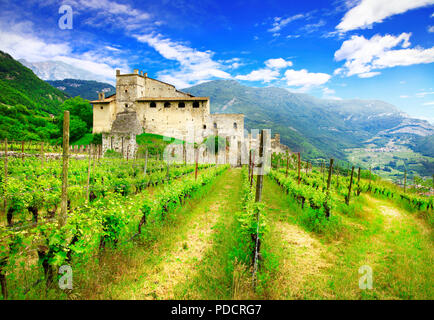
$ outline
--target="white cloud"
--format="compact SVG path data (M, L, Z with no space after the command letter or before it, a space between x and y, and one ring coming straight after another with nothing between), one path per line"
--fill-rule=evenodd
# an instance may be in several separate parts
M409 98L409 96L407 95L400 95L399 97L403 99Z
M428 26L427 30L429 31L427 32L434 33L434 26Z
M50 42L32 33L33 28L32 24L24 23L19 23L15 25L8 30L4 23L0 23L0 50L4 51L12 55L16 59L24 59L30 62L38 62L50 60L55 61L60 61L74 66L74 67L86 70L100 77L94 80L103 80L111 83L115 76L115 69L118 68L125 70L127 66L125 62L119 59L113 59L104 52L99 52L96 50L76 54L69 44L61 41L55 42Z
M269 29L267 30L272 33L276 33L291 22L296 20L304 18L306 16L303 14L297 14L287 18L276 17L274 18L273 27Z
M434 0L401 0L397 1L385 0L361 0L359 4L348 11L336 27L340 32L346 32L351 30L371 28L374 23L381 23L385 19L394 15L403 13L409 10L434 4Z
M434 101L430 101L430 102L423 103L424 106L427 106L434 105Z
M165 38L160 34L135 35L138 41L145 43L152 47L166 59L176 61L180 64L180 68L176 70L167 70L163 71L158 74L159 78L163 81L171 83L179 88L183 88L215 78L221 78L226 79L232 77L227 72L223 71L224 66L220 63L212 59L213 52L209 51L201 51L197 50L179 42L173 41L171 39Z
M302 87L298 89L301 89L302 91L306 91L315 86L318 86L328 82L331 77L329 74L321 73L309 73L306 69L298 70L293 70L291 69L286 71L284 75L284 79L289 87Z
M422 91L424 92L420 92L416 93L416 96L420 98L422 98L426 96L426 95L430 95L434 94L434 92Z
M287 61L282 58L279 58L275 59L270 59L266 61L265 60L265 64L268 68L273 69L280 69L289 67L293 65L294 64L290 61Z
M255 70L246 75L237 75L235 78L239 80L250 81L261 81L267 83L278 78L280 74L279 72L280 71L265 68L261 69Z
M334 74L342 74L348 76L357 75L362 78L371 77L379 74L377 70L392 67L434 62L434 48L424 49L419 47L409 49L411 33L403 33L398 36L389 35L381 36L377 34L367 40L364 36L353 36L348 40L344 41L340 49L336 51L334 56L336 61L341 61L345 60L344 66L335 70ZM391 50L399 45L402 49Z
M381 74L381 72L368 72L359 74L357 75L361 78L370 78Z

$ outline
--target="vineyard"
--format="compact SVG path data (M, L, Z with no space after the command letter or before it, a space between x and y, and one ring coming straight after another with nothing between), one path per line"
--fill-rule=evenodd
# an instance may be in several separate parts
M41 158L40 146L33 146L33 156L19 157L2 157L1 188L0 193L4 210L0 226L0 280L3 299L349 299L434 299L433 248L434 198L413 190L403 189L372 174L367 170L345 170L335 167L331 158L329 165L310 166L299 158L286 156L285 161L275 161L267 174L261 176L262 164L256 164L251 152L249 163L241 168L231 168L227 165L171 163L154 156L130 159L103 158L99 152L83 152L84 158L68 158L67 185L63 184L65 170L63 158ZM361 289L359 283L361 266L368 266L373 274L373 288ZM58 288L65 266L71 267L74 285L66 288ZM20 153L20 143L13 149Z

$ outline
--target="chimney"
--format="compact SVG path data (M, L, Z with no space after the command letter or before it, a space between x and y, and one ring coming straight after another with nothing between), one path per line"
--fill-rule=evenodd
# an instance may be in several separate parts
M98 93L99 100L104 100L105 98L105 92L103 91Z
M116 69L116 76L119 76L120 74L120 70L118 69Z
M144 77L147 77L148 75L148 73L144 73Z
M139 70L138 69L134 69L134 74L139 74Z
M143 76L143 71L140 71L140 75Z

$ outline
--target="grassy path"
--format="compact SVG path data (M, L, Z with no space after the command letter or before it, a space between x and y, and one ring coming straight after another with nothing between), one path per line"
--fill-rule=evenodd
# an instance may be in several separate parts
M231 213L236 210L239 202L239 194L240 174L239 170L228 170L210 186L205 188L203 192L174 212L169 214L167 222L157 230L149 230L149 239L141 246L136 245L122 253L110 252L101 260L98 268L99 274L92 279L83 280L84 289L80 298L107 299L163 299L186 298L193 296L200 296L200 289L211 284L207 282L201 283L204 278L198 274L203 274L205 266L213 267L214 261L210 261L210 251L218 250L220 239L227 239L219 232L224 232L231 219ZM221 282L217 278L214 286L219 286ZM219 276L212 271L214 277ZM196 283L191 287L190 283Z
M311 297L312 293L316 294L328 294L325 292L320 292L317 288L323 286L327 283L328 275L324 271L330 264L329 260L330 256L325 246L313 235L304 230L301 226L297 225L295 216L287 196L281 190L279 186L268 177L264 178L263 201L266 206L266 212L270 230L266 239L264 239L264 246L278 261L278 269L271 276L264 291L264 299L302 299ZM323 296L327 299L327 295Z
M306 230L296 217L300 210L280 189L268 176L265 180L263 198L266 205L270 228L269 236L264 240L264 245L278 262L278 269L270 273L264 297L268 299L434 299L434 270L432 266L434 262L433 230L427 223L389 201L376 199L367 195L355 200L357 210L351 215L333 212L341 218L342 228L340 238L333 240ZM363 290L359 289L359 269L363 266L369 266L373 272L373 290Z

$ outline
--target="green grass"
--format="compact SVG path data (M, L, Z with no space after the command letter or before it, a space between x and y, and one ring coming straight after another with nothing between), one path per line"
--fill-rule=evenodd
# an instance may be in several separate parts
M434 261L433 234L432 226L424 219L387 200L380 200L364 195L353 199L350 206L338 205L331 214L340 218L339 229L323 230L326 232L315 232L299 218L304 214L295 202L287 197L273 181L265 179L263 199L266 204L271 229L267 238L264 242L264 247L272 253L277 260L278 267L269 268L269 278L263 298L272 299L434 299L434 271L432 267ZM365 265L371 266L373 273L373 290L359 290L359 268Z

